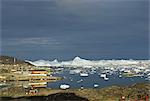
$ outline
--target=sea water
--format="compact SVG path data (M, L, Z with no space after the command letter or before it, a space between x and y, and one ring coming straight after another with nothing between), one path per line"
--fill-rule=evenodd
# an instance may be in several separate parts
M101 88L110 86L114 86L129 85L137 83L144 83L149 82L149 81L145 79L145 76L141 76L125 77L118 77L120 76L116 73L112 74L108 74L107 76L109 79L110 80L105 80L102 78L100 76L98 71L94 73L88 73L88 76L86 77L81 77L79 73L73 74L69 74L70 69L64 69L64 70L58 73L52 75L55 76L63 77L63 80L58 81L51 83L51 82L47 84L47 87L50 88L59 88L61 84L66 84L70 85L70 88L94 88L95 83L97 85L99 86L95 88Z

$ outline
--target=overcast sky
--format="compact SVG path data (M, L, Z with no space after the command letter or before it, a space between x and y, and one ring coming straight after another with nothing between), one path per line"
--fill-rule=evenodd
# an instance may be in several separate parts
M1 54L6 55L14 56L23 59L34 59L32 60L41 59L47 59L51 60L57 58L60 60L68 60L78 56L88 59L148 59L148 0L2 0L2 47Z

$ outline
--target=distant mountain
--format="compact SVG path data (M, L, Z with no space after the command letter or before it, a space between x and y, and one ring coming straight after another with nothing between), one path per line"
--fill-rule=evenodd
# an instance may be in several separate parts
M10 64L14 65L19 64L23 64L32 65L33 67L33 65L23 60L18 59L14 57L6 56L0 56L0 64Z

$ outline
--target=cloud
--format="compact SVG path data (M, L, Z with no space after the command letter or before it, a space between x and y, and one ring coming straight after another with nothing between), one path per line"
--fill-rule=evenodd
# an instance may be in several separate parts
M2 47L4 53L14 54L18 55L18 50L25 53L23 53L25 57L39 57L42 50L47 58L49 53L54 57L63 57L61 58L71 57L77 55L92 57L123 57L147 57L148 49L148 26L148 4L146 0L1 0L3 1L2 12L2 22L3 26L2 33L3 31ZM30 1L28 2L21 2L23 1ZM46 1L53 1L51 2L44 2ZM32 54L30 55L29 49ZM12 2L6 2L8 1L14 1ZM37 1L43 1L41 2L36 2ZM34 2L29 2L31 1L36 1Z
M33 2L42 1L54 1L52 0L1 0L4 1L23 1L27 2L26 1L28 2L33 1L31 2L35 1Z
M9 38L2 41L2 43L5 43L5 45L59 45L60 43L60 42L52 38L48 37L33 37L31 38Z

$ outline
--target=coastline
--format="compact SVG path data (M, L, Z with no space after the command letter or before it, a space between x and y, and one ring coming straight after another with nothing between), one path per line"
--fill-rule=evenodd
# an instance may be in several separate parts
M16 99L29 99L34 96L34 99L43 97L46 98L52 95L53 94L71 94L73 93L74 94L77 96L88 99L90 101L112 101L122 99L120 98L125 97L125 99L135 99L133 100L141 99L145 101L146 97L149 97L150 95L150 83L139 83L141 84L136 84L128 86L114 86L98 89L91 89L93 88L85 89L71 89L63 90L59 89L43 88L38 88L38 91L40 91L36 94L27 94L24 92L21 93L18 91L22 89L20 88L15 88L16 91L15 91L12 89L7 89L7 91L5 91L5 94L2 92L0 93L4 95L1 95L1 99L7 99L9 101L8 99L10 99L12 101ZM9 95L13 93L11 92L17 92L12 94L15 94L11 96ZM18 93L20 94L17 94Z

